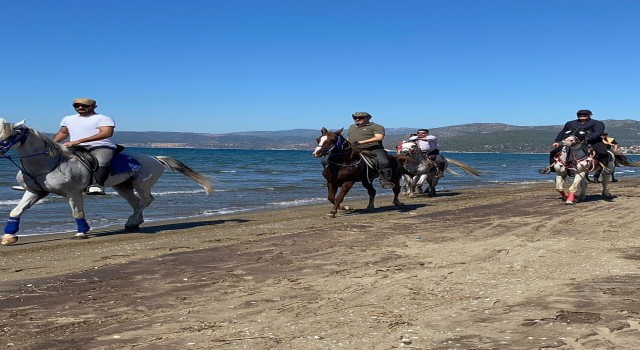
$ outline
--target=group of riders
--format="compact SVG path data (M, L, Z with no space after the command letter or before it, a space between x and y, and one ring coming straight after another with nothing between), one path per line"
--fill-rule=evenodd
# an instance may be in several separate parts
M87 98L77 98L71 103L77 113L63 118L60 129L53 138L59 143L69 137L71 139L63 144L68 147L72 147L90 152L97 160L99 164L94 176L94 181L87 189L87 194L104 194L104 182L109 175L110 163L112 158L116 152L117 146L111 139L114 133L115 123L110 117L96 113L97 104L95 100ZM547 174L554 171L552 165L563 146L561 141L570 136L575 136L593 151L605 174L611 175L607 167L609 161L608 152L612 147L615 153L619 150L619 144L605 132L605 123L592 118L591 110L578 110L577 118L566 123L552 144L553 148L549 155L549 161L550 165L539 170L540 174ZM348 136L348 141L360 150L366 150L375 156L380 176L380 183L383 188L391 188L395 185L391 184L392 170L388 155L383 145L383 140L385 136L385 128L381 125L371 121L372 115L366 112L355 112L352 116L354 124L349 127ZM436 136L430 135L428 129L418 129L415 134L410 135L409 141L416 143L420 152L435 162L439 171L444 171L446 161L440 153ZM15 189L23 189L19 186L14 186Z
M585 145L585 152L592 155L600 164L603 173L612 176L612 181L616 181L608 167L609 159L608 151L612 149L615 153L619 152L619 146L616 140L609 136L605 131L605 124L601 121L592 118L593 113L587 109L576 112L577 118L567 122L557 136L552 144L553 148L549 154L549 165L539 170L540 174L548 174L554 171L553 164L563 147L563 140L570 136L576 137L577 141ZM366 150L375 155L377 160L380 177L380 183L383 188L390 188L394 185L389 181L392 173L390 162L382 142L385 136L385 128L381 125L371 121L372 115L366 112L357 112L352 115L355 124L350 126L348 134L348 141L360 150ZM408 141L417 143L420 152L436 162L440 171L444 171L446 162L438 147L436 136L430 135L428 129L418 129L416 133L411 135Z
M365 150L375 155L378 166L381 187L386 188L392 188L394 185L390 180L392 176L392 171L388 156L382 142L385 136L385 128L381 125L371 121L372 115L366 112L357 112L352 115L355 124L350 126L348 133L348 141L360 150ZM434 161L440 171L444 171L446 164L444 157L440 153L436 136L429 134L429 129L418 129L416 133L410 136L409 141L416 143L420 152Z

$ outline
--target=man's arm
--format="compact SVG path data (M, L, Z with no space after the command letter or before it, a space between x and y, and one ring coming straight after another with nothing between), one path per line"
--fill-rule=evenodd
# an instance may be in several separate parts
M67 127L62 125L58 132L54 135L53 139L55 142L59 142L64 140L69 136L69 132Z

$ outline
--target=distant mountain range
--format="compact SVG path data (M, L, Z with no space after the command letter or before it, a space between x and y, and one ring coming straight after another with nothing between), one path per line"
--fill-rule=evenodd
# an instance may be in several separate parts
M117 131L114 137L115 141L126 146L151 147L219 148L226 149L255 149L268 150L279 149L312 150L316 144L316 139L320 134L320 130L301 129L278 131L258 131L217 134L178 132L145 132ZM556 135L561 129L563 125L543 126L518 126L496 123L474 123L430 129L430 133L438 137L439 146L443 151L458 152L534 153L547 152ZM607 132L623 146L640 145L640 121L632 120L603 120L607 127ZM416 130L412 128L389 128L383 144L388 149L392 149Z

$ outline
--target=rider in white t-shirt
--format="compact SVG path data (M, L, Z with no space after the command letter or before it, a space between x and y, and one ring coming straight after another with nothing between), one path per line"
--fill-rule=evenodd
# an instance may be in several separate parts
M418 129L415 137L411 137L409 140L416 141L422 153L433 158L440 171L444 171L446 162L442 155L440 155L440 151L438 147L437 141L437 137L429 134L429 129Z
M117 146L111 139L113 135L115 127L115 123L113 119L107 116L95 113L97 106L96 101L88 98L78 98L73 101L73 106L78 114L67 116L62 119L60 129L53 138L55 142L61 142L69 136L70 140L62 144L66 147L82 148L88 151L95 157L98 162L98 168L94 175L94 180L87 190L87 194L94 195L98 195L105 194L104 189L104 184L110 173L111 167L111 161L116 152Z

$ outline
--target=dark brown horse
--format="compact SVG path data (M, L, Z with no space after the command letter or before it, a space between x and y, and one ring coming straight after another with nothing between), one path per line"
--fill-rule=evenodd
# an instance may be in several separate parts
M349 143L342 135L343 128L335 132L322 128L322 134L317 140L318 144L313 153L314 158L327 156L326 164L322 173L327 182L328 200L334 205L332 209L327 215L334 218L339 208L347 211L349 208L340 206L345 197L355 182L361 182L367 190L369 197L368 210L374 209L374 200L376 191L372 184L373 180L378 176L378 172L368 166L362 157L371 154L366 151L360 151ZM401 156L390 156L389 159L393 169L392 178L388 180L394 184L393 190L394 194L393 202L396 207L405 205L399 201L398 196L400 192L400 179L403 173L403 164L410 158ZM337 195L338 188L342 189Z

